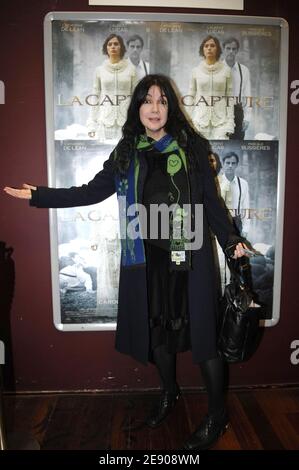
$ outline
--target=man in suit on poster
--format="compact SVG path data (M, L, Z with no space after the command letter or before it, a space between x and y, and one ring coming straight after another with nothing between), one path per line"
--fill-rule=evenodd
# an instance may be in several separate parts
M250 222L248 217L249 203L249 193L248 182L243 178L236 175L236 171L239 163L239 156L234 152L227 152L222 159L223 165L223 172L218 178L221 195L228 209L229 209L235 225L241 235L246 238L249 230Z
M237 101L234 107L235 119L235 127L234 132L230 137L231 139L242 140L244 139L246 131L249 125L251 117L252 108L248 106L248 101L247 97L251 97L251 92L250 73L248 67L242 64L237 61L237 56L240 48L240 44L237 38L233 37L228 37L223 43L223 51L225 63L230 67L232 75L233 95Z
M141 58L142 53L144 45L144 41L143 41L142 37L137 34L133 34L135 35L130 36L126 42L129 56L129 61L135 66L136 70L137 79L139 80L145 76L149 74L150 64Z

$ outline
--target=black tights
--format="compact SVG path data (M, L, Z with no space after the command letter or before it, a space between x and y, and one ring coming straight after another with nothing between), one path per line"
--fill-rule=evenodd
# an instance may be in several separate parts
M222 412L225 406L224 379L224 365L222 360L219 356L218 357L201 362L200 365L201 373L207 390L208 396L208 411L210 415L214 414L214 415Z
M176 354L168 352L165 345L160 345L153 350L153 355L154 361L158 370L161 382L162 388L166 391L171 392L175 392L177 388L176 379Z
M221 358L217 357L217 358L210 359L200 363L201 372L208 394L208 410L209 414L218 414L224 409L225 405L224 382L224 366ZM175 392L177 387L176 380L176 354L167 352L166 345L161 345L153 350L153 358L158 370L162 386L163 389L170 392Z

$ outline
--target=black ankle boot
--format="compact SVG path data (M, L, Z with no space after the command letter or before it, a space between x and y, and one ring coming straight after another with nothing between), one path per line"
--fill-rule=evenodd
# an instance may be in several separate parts
M177 386L176 392L163 391L159 397L159 401L157 405L149 416L145 421L147 425L152 428L158 427L162 422L170 413L174 407L180 396L180 390Z
M224 433L226 431L229 422L228 417L226 410L224 410L221 414L215 415L207 415L200 424L196 430L188 439L185 443L183 447L186 450L202 450L207 449L213 446Z

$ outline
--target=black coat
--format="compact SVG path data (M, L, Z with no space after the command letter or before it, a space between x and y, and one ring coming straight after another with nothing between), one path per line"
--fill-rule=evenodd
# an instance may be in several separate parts
M197 154L199 165L197 170L192 170L189 175L191 194L191 203L203 204L204 211L203 218L203 243L200 249L192 252L192 268L189 272L189 304L191 339L193 361L197 363L216 356L216 295L215 264L211 242L210 229L215 233L222 248L233 239L239 241L230 222L225 209L218 196L213 174L210 168L207 152L203 151L199 143ZM116 349L131 356L142 363L147 363L149 356L149 335L146 268L144 265L136 267L120 267L119 298L116 337ZM64 189L38 187L36 191L32 191L32 198L30 204L37 207L56 208L80 206L94 204L102 201L116 192L114 162L112 153L101 171L86 185ZM137 189L138 202L142 203L142 197L147 168L146 160L141 154L139 175Z

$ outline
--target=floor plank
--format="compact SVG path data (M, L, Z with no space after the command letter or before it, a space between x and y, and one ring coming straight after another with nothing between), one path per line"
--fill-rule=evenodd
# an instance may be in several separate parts
M66 394L4 395L6 427L10 435L14 433L27 433L39 442L42 450L173 450L182 449L183 442L198 425L207 412L207 395L202 391L184 391L171 415L155 430L150 429L143 423L158 397L158 392L82 393ZM228 407L230 422L228 430L216 444L213 450L299 450L299 387L294 388L281 388L230 390L228 394Z

